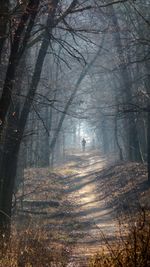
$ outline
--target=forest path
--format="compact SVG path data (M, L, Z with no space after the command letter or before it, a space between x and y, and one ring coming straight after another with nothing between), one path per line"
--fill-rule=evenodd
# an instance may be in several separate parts
M76 153L69 156L69 162L60 170L67 174L64 177L63 181L64 191L64 195L66 199L67 203L67 212L64 208L64 221L63 219L64 226L70 226L68 230L69 231L70 241L73 245L72 255L73 261L75 261L77 267L77 261L81 262L81 259L87 259L87 257L95 253L99 250L102 245L104 245L104 241L102 235L104 234L107 240L111 241L114 237L115 233L115 221L113 217L113 211L107 208L105 201L105 195L103 191L104 186L104 182L100 174L110 163L110 161L96 153L88 152L83 153ZM73 266L72 264L67 266ZM83 267L83 261L82 264Z
M25 170L25 177L23 185L20 189L17 197L22 196L22 189L24 189L23 193L24 197L22 202L18 201L18 207L14 220L15 225L14 229L17 229L17 233L23 230L23 232L29 229L39 235L40 240L45 244L46 248L54 254L59 263L65 260L65 265L68 261L67 267L82 267L87 266L88 258L107 245L107 241L116 241L116 234L122 237L122 233L126 234L123 227L123 233L116 219L116 214L120 219L123 214L131 218L131 215L135 216L135 212L139 211L139 203L143 203L147 206L149 202L149 188L147 185L147 171L146 166L140 163L126 162L114 163L114 155L105 158L95 151L87 151L84 153L74 152L66 154L66 158L65 163L52 169L48 168L29 168Z
M26 227L25 221L31 225L32 220L33 222L33 226L37 225L45 232L49 242L48 246L54 248L58 251L59 246L64 249L65 253L69 256L69 263L67 267L79 266L81 267L86 266L87 258L97 252L105 243L106 239L110 241L114 239L116 227L112 209L108 208L106 201L106 191L109 191L108 184L106 186L106 177L108 177L108 171L113 159L107 159L95 151L87 151L83 153L79 152L73 152L66 155L66 161L63 165L59 166L52 170L48 168L33 168L25 170L25 175L24 190L25 196L23 203L24 208L20 211L19 224L20 227L20 219L22 218L24 227Z

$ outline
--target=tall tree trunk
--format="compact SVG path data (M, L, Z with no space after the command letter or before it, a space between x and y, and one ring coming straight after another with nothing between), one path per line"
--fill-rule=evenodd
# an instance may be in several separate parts
M50 133L50 128L49 128L51 121L50 123L49 111L49 107L47 106L46 105L45 112L46 125L47 131L46 130L45 134L43 141L44 143L43 146L44 151L43 158L43 168L44 166L46 167L50 166L49 165L50 149L49 151L49 143L50 139L49 141L50 135L49 137Z
M118 133L118 127L117 114L115 117L114 123L115 121L115 129L114 130L115 140L119 154L119 159L122 160L123 160L123 154L121 146L119 142Z
M4 45L7 35L7 28L9 17L9 0L1 0L0 5L0 62L1 60L1 56Z
M20 22L16 31L14 35L13 43L12 44L11 49L8 66L7 70L1 98L0 101L0 132L1 134L4 128L6 116L9 108L11 104L11 100L13 89L13 82L15 78L16 71L21 58L24 52L31 33L38 10L39 2L39 0L30 0L24 13L21 18ZM28 21L30 19L29 23Z
M103 148L103 153L105 154L109 153L110 148L109 135L107 127L107 123L106 118L104 118L101 125L101 134L102 138L103 142L102 140Z
M147 114L147 156L148 172L148 180L150 186L150 99L149 100L148 98ZM147 73L147 77L145 81L145 85L147 92L149 98L150 98L150 64L147 61L145 64L145 68Z
M1 234L5 234L6 237L9 237L10 231L11 214L13 193L15 182L17 167L17 162L20 144L20 140L18 143L19 138L17 128L17 121L18 113L15 117L10 116L7 123L8 124L7 129L5 136L5 143L3 149L3 154L0 167L0 176L1 180L0 189L0 230Z
M149 105L149 110L147 118L148 120L147 135L147 157L148 171L148 182L150 186L150 107Z

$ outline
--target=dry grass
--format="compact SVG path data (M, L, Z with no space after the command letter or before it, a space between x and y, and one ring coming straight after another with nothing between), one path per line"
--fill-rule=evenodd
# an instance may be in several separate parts
M150 267L150 219L149 212L142 209L139 214L137 218L134 217L132 221L127 226L123 221L119 222L119 236L118 233L115 240L113 243L109 243L103 235L104 242L105 240L106 249L103 249L95 255L90 259L89 267Z
M123 162L112 166L105 170L99 176L103 178L102 181L102 186L105 198L107 205L115 210L118 221L119 222L118 231L116 234L115 241L110 243L105 236L101 233L103 239L106 246L106 248L100 251L90 259L89 267L150 267L150 208L149 203L150 189L147 183L147 176L146 165L138 163Z
M43 168L33 169L29 169L25 171L24 192L20 189L17 194L17 212L13 217L13 224L12 235L9 245L7 249L0 259L0 267L63 267L67 266L72 254L73 245L71 245L69 232L65 228L66 219L65 214L70 209L67 198L63 190L67 188L63 179L68 176L73 177L78 174L78 160L75 162L72 161L62 167L52 170ZM102 171L96 172L97 177L97 190L103 192L103 196L108 206L116 209L119 219L119 225L117 233L113 243L109 243L107 238L102 234L104 248L90 259L89 267L145 267L150 266L150 221L149 212L142 209L137 213L137 209L141 203L148 207L150 191L146 183L146 169L144 165L136 163L120 163ZM59 203L59 207L47 206L40 206L30 207L29 203L33 201L34 204L49 203L50 199ZM24 198L23 208L20 206L20 198L23 192ZM63 216L56 220L55 215L60 213ZM39 215L34 214L35 210ZM24 208L24 213L20 210ZM73 219L73 229L75 223ZM83 267L83 263L79 266ZM58 226L65 226L63 228Z
M132 220L128 225L121 221L119 223L118 232L116 237L113 242L109 243L106 237L102 234L103 239L105 242L105 250L104 248L91 258L88 266L91 267L146 267L150 266L150 218L149 211L141 210L137 218ZM9 245L3 256L1 255L0 263L0 267L63 267L67 266L71 253L67 247L56 244L52 245L50 240L46 232L40 230L42 229L34 229L30 229L21 232L18 237L16 231L11 238Z
M71 252L71 248L68 249L67 242L67 237L63 235L63 243L62 245L59 229L54 229L56 224L59 226L62 222L60 219L57 224L54 219L48 218L51 215L59 212L59 207L49 204L51 200L59 204L62 210L61 201L64 201L62 186L62 176L47 168L32 169L34 168L25 170L24 189L22 193L22 186L20 186L16 196L17 197L16 208L15 212L12 218L12 235L9 243L4 253L0 255L0 267L62 267L66 266ZM30 206L29 202L37 204L44 202L48 204L45 206ZM23 206L22 208L20 200L23 193L24 195L23 200ZM39 212L39 215L32 214L32 212ZM44 213L47 215L42 215ZM46 227L50 226L50 228Z
M70 252L67 247L58 245L56 247L54 244L52 245L48 237L46 232L37 229L33 230L34 229L29 229L23 232L21 232L18 237L16 232L11 238L8 247L0 258L0 267L57 267L65 267L67 264L69 258Z
M130 213L135 212L135 209L140 207L140 202L144 206L150 207L149 203L150 189L147 182L147 169L145 164L133 162L120 162L109 167L100 173L99 174L101 185L103 192L105 192L105 199L108 206L113 208L113 209L117 210L117 213L121 212L126 213Z

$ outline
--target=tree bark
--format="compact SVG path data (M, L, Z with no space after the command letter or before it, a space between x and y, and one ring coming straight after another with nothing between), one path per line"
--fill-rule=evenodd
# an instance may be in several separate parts
M11 48L10 56L4 84L2 94L0 101L0 132L1 134L4 128L6 116L11 103L11 99L13 90L13 84L15 77L16 71L22 55L25 50L28 41L30 36L31 31L34 25L34 23L38 10L39 0L30 0L24 13L21 18L20 22L14 36L13 42ZM26 27L27 23L30 18L30 20L26 29Z
M7 237L9 237L10 231L11 214L12 204L13 193L15 181L17 167L17 163L18 155L20 144L18 135L17 126L17 115L14 117L11 116L8 122L7 121L8 125L7 130L5 136L5 143L3 149L3 154L1 163L0 168L1 181L0 188L0 233L5 235L7 240Z
M9 18L9 0L1 0L0 7L0 62L1 60L1 56L4 45L7 35L7 26Z
M149 110L147 118L148 120L147 135L147 157L148 171L148 182L150 186L150 107L149 105Z
M123 158L123 154L121 146L119 142L118 133L118 127L117 114L115 117L114 124L115 122L115 127L114 131L115 139L119 154L119 160L121 160L122 162Z

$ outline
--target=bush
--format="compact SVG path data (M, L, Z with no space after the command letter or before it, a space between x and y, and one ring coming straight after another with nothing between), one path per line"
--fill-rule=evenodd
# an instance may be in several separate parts
M58 246L52 247L50 240L47 238L47 234L39 230L38 231L29 229L19 234L19 238L16 234L12 236L5 252L1 257L0 260L0 267L56 267L63 267L67 266L67 264L70 253L66 248L65 246L63 247Z
M131 223L129 223L127 229L122 222L119 225L119 236L116 237L115 242L111 243L107 242L107 239L105 238L106 249L102 250L90 259L89 267L150 267L150 222L149 213L142 209L140 213L136 219L134 218ZM123 233L123 229L126 234L124 237Z

